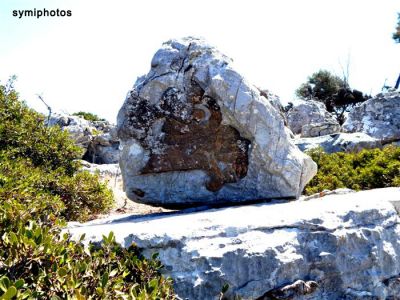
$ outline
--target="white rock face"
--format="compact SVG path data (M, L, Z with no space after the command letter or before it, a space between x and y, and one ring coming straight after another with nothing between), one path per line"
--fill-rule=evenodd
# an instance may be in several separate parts
M334 122L328 122L316 123L306 124L302 126L301 133L301 137L316 137L321 136L328 135L340 132L340 126L336 121Z
M343 125L343 132L363 132L384 142L388 142L400 140L400 91L393 91L386 93L380 94L375 97L368 100L355 107L349 114L348 117Z
M343 152L358 152L364 149L370 149L379 148L382 146L381 142L377 139L370 136L364 133L342 133L338 134L327 135L311 138L298 138L293 141L298 146L301 151L305 151L313 149L318 147L322 147L326 153Z
M298 134L302 133L302 128L305 124L309 126L312 124L325 124L323 123L336 124L340 128L338 123L330 113L326 109L324 104L320 102L312 100L304 101L300 99L298 103L297 103L288 111L287 116L288 127L291 129L294 134ZM310 136L304 131L305 136ZM328 134L334 133L331 130ZM329 127L332 129L332 125Z
M202 40L190 37L180 40L172 40L165 43L153 57L150 72L145 76L138 79L132 91L128 93L126 100L118 115L118 133L123 147L120 163L127 195L131 199L139 202L163 206L187 206L205 203L240 202L272 198L298 197L304 186L316 172L316 165L309 157L301 153L290 141L284 128L283 120L265 97L260 96L260 91L248 82L236 71L230 59Z
M264 89L258 88L259 92L260 90L260 95L264 97L268 100L271 105L279 114L283 120L286 127L287 125L287 121L286 116L285 109L279 96L274 94L267 89Z
M86 233L86 240L100 241L103 234L113 231L118 242L127 247L133 242L143 249L146 257L158 251L161 262L165 267L163 272L174 279L175 290L182 299L216 300L225 282L230 285L226 299L293 299L331 300L336 299L396 299L400 293L400 234L399 217L396 210L400 203L400 188L387 188L348 194L333 195L307 201L297 201L285 203L263 204L217 209L194 213L180 213L95 221L80 225L70 226L69 231L76 237Z

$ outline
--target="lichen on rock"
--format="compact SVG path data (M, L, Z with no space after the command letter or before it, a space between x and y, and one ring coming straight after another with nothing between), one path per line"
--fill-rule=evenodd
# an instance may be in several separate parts
M131 199L146 203L166 206L175 205L184 206L207 203L237 202L275 198L296 198L306 183L316 173L316 167L310 158L303 154L290 142L279 114L261 94L258 89L247 82L234 68L230 59L200 39L190 37L179 40L173 40L166 42L153 58L150 72L145 76L138 79L134 87L129 93L118 115L118 134L123 148L120 161L126 192Z

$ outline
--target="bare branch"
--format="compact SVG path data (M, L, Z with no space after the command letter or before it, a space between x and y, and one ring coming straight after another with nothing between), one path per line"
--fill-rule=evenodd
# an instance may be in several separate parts
M45 102L42 95L40 94L36 94L36 95L44 104L48 110L49 112L47 120L47 126L49 126L49 122L52 111L51 107Z

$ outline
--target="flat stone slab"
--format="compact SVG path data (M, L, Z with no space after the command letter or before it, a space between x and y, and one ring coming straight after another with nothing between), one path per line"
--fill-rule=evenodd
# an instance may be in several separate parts
M245 299L395 299L400 293L400 236L399 216L394 206L399 207L400 197L400 188L387 188L339 195L333 195L311 200L241 206L193 212L187 211L176 213L145 216L132 216L103 220L98 220L82 224L71 223L68 230L77 237L85 232L87 241L100 241L103 234L113 231L118 242L126 247L135 242L149 258L156 251L164 266L163 273L173 278L177 294L184 299L217 299L223 285L227 283L230 287L226 295L228 300L238 296Z
M301 151L305 151L320 147L327 153L344 152L358 152L364 149L368 149L381 148L382 146L381 142L377 139L370 136L364 133L358 132L354 133L339 133L328 135L316 137L302 138L295 139L294 142L299 148Z

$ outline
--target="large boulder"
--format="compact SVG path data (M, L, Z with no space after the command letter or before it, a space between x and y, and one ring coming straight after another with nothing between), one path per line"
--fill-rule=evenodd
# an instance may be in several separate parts
M148 257L157 252L164 267L162 272L174 280L174 289L181 299L216 300L225 283L230 285L224 299L261 299L302 300L306 299L321 300L344 299L397 299L400 294L400 221L397 211L400 200L400 188L388 188L347 194L333 195L307 201L296 201L285 203L251 205L190 213L157 214L152 216L99 220L84 224L70 225L69 231L77 238L85 232L87 241L98 242L112 230L118 242L128 248L133 242L143 249L144 255Z
M332 114L327 111L324 104L320 102L312 100L308 100L306 101L302 100L298 100L294 105L287 113L287 118L288 126L294 134L298 134L302 133L302 129L304 125L317 124L329 123L330 124L336 124L337 128L340 129L339 124L332 115ZM331 130L328 134L334 133ZM331 125L331 129L333 128Z
M122 148L120 163L126 191L129 198L140 202L163 206L183 206L210 203L253 201L272 198L293 198L298 197L304 186L316 172L316 165L309 157L303 154L290 142L279 114L254 86L248 83L234 68L230 59L202 40L191 37L165 42L152 59L150 72L137 80L133 88L129 93L118 115L117 126Z
M379 94L373 98L370 99L355 107L349 114L343 126L343 132L363 132L375 138L379 139L385 143L400 140L400 91L391 91L391 92Z
M382 145L380 141L364 133L342 133L338 134L327 135L311 138L298 138L293 141L298 146L301 151L305 151L320 147L327 153L344 152L358 152L364 149L369 149L380 148Z

